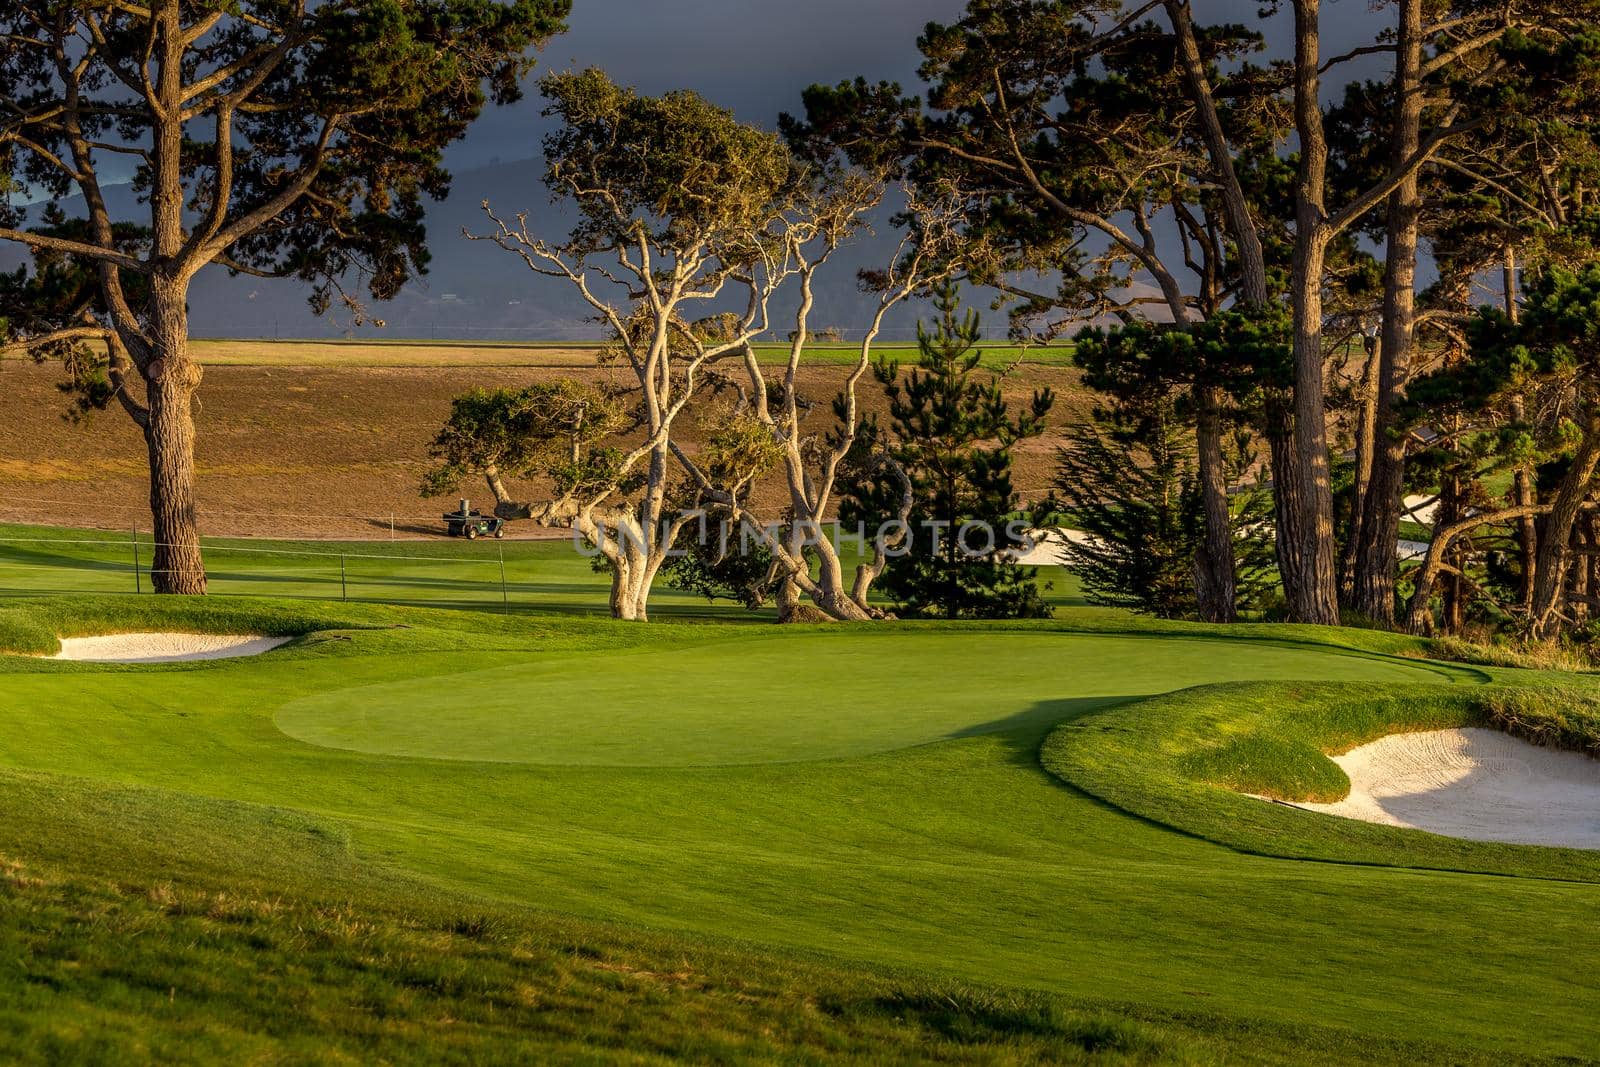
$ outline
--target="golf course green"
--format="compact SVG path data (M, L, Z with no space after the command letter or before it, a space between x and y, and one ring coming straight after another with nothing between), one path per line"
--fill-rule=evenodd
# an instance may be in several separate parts
M1388 1047L1396 1059L1458 1061L1525 1055L1584 1057L1600 1046L1600 949L1590 932L1600 893L1593 864L1528 860L1551 850L1465 843L1408 857L1403 844L1439 838L1381 827L1388 853L1351 862L1310 862L1271 844L1346 832L1342 820L1262 803L1204 783L1184 785L1185 817L1116 800L1115 771L1161 773L1160 738L1122 746L1107 760L1057 753L1064 732L1185 689L1226 710L1232 692L1290 715L1309 690L1396 695L1395 706L1423 709L1530 682L1530 673L1428 661L1423 643L1379 633L1264 626L1208 629L1095 613L1037 625L772 628L708 622L649 624L287 601L84 596L12 601L0 608L0 646L43 653L59 635L168 630L299 635L286 646L254 658L153 666L93 665L0 655L0 858L34 849L70 871L157 867L169 878L279 880L277 893L323 893L360 875L387 885L384 907L415 908L442 898L466 908L534 908L532 923L602 921L635 937L736 949L1037 996L1186 1034L1154 1058L1205 1058L1220 1047L1258 1060L1357 1059ZM1227 841L1232 803L1260 816L1248 841ZM1220 737L1248 733L1248 724L1217 711L1205 728ZM334 884L319 871L328 842L347 842ZM136 790L137 803L97 800L105 790ZM90 997L80 976L51 995ZM1577 692L1595 691L1587 676L1563 676ZM0 1014L25 1034L33 1014Z
M1153 652L1148 638L1064 634L892 632L727 638L681 647L584 658L542 657L502 666L329 690L282 705L274 719L284 734L314 744L375 754L566 765L699 766L814 760L866 755L960 736L1050 726L1066 717L1157 691L1235 678L1238 647L1202 639L1173 639L1161 644L1159 685L1145 673ZM1428 681L1425 666L1262 643L1253 650L1249 678Z

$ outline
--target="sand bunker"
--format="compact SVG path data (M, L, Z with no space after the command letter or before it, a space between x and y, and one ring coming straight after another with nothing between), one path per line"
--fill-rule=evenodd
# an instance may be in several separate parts
M1351 795L1336 804L1295 804L1309 810L1473 840L1600 849L1600 761L1575 753L1538 747L1492 729L1469 728L1392 735L1332 758L1351 779Z
M286 643L290 638L253 635L224 635L177 633L129 633L113 635L61 639L61 651L51 658L65 660L119 663L156 663L215 659L257 655Z

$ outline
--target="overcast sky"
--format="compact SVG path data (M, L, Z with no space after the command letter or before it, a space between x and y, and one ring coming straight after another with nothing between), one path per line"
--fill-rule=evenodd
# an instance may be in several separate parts
M540 70L601 67L619 82L653 94L687 87L732 110L742 119L771 125L781 111L797 111L800 91L807 85L862 75L912 81L918 61L915 40L928 20L949 20L961 12L965 0L574 0L569 31L553 40L540 58ZM542 104L532 88L521 104L486 112L464 142L451 149L456 166L474 166L496 157L509 160L538 154L532 119Z
M686 87L735 112L741 120L772 126L781 112L798 110L801 90L814 82L831 83L861 75L918 89L916 40L928 22L959 19L967 0L574 0L569 32L554 39L540 58L541 71L602 67L617 81L653 95ZM488 109L464 140L449 150L449 164L458 177L450 202L430 209L430 239L435 255L432 272L384 309L391 333L415 336L567 336L566 329L593 330L562 285L536 285L459 238L460 228L480 221L476 204L484 197L545 212L537 165L520 165L540 153L542 100L530 85L528 97L512 107ZM259 286L243 305L220 290L215 305L227 320L196 329L314 335L336 327L307 317L301 295L283 287ZM1345 50L1393 18L1364 0L1324 0L1324 44L1329 55ZM1261 28L1274 55L1285 55L1291 40L1286 12L1262 21L1257 0L1194 0L1196 18L1203 23L1236 22ZM830 314L841 324L852 323L853 265L827 294ZM910 306L890 325L896 336L908 335L919 309ZM1003 320L995 318L990 327L1003 330Z
M653 94L687 87L732 110L743 120L772 124L780 112L797 110L800 90L815 82L831 83L858 75L896 80L912 87L919 58L914 42L928 21L951 21L960 16L965 0L574 0L569 32L555 39L541 56L541 69L604 68L615 80ZM541 106L535 90L515 107L489 110L463 142L452 149L452 163L468 168L496 159L513 160L538 154L538 131L533 119ZM1324 0L1324 52L1341 52L1393 17L1374 10L1372 0ZM1195 15L1200 22L1235 22L1261 27L1274 50L1289 48L1287 14L1262 21L1259 0L1194 0Z
M540 58L540 71L601 67L619 82L652 94L690 88L747 120L771 127L782 110L797 111L804 86L856 77L894 80L916 90L917 38L927 22L958 19L967 0L574 0L569 31L553 40ZM476 248L468 256L459 237L462 225L478 221L477 202L485 197L538 207L537 165L480 169L491 163L520 163L538 155L545 124L538 117L542 102L531 85L526 99L508 108L489 108L462 141L448 149L448 164L459 177L449 203L430 207L430 240L435 256L432 275L411 284L399 300L383 309L394 333L421 337L436 327L458 333L471 326L492 337L521 325L531 332L550 331L549 322L571 318L554 286L534 287ZM346 328L308 315L299 285L227 279L220 271L208 271L193 307L196 335L317 335ZM1323 0L1324 50L1331 55L1367 41L1394 17L1368 0ZM1258 0L1193 0L1196 19L1203 23L1236 22L1261 28L1273 55L1285 56L1290 43L1288 13L1262 20ZM1384 61L1376 58L1354 72L1369 77L1386 74ZM1329 98L1340 93L1337 81L1327 87Z

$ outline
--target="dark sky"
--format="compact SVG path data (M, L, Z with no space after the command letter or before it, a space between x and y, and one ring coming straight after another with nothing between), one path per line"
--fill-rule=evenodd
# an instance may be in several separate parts
M601 67L620 83L654 94L687 87L732 110L742 119L771 127L782 110L797 110L804 86L859 76L897 80L912 90L919 58L915 41L927 22L958 19L967 0L574 0L569 32L554 39L540 58L540 70ZM447 158L457 177L450 200L429 208L433 271L379 311L389 322L382 334L500 339L589 336L586 311L561 284L522 275L482 246L462 242L461 229L481 225L480 199L526 209L556 224L539 181L540 100L534 87L516 106L488 110ZM197 334L311 336L349 331L336 317L317 320L306 312L303 293L293 283L242 284L212 271L204 290L215 297L196 301L193 326ZM1370 0L1324 0L1324 48L1329 55L1371 39L1375 29L1393 19ZM1290 45L1288 15L1260 18L1258 0L1194 0L1195 17L1202 23L1235 22L1262 28L1272 54L1283 55ZM853 266L827 294L839 324L855 321ZM917 312L908 308L891 326L896 334L908 334ZM1382 75L1380 60L1359 73ZM999 317L987 325L1004 330Z
M771 126L783 110L797 110L803 87L859 76L897 80L910 91L917 83L917 37L928 22L959 19L967 0L574 0L569 31L554 40L538 60L541 71L599 66L620 82L651 94L687 87L730 109L743 120ZM518 274L483 246L461 242L461 228L483 224L476 204L484 197L543 216L551 210L539 184L539 140L544 132L538 93L532 86L521 103L487 111L464 140L450 149L450 165L457 177L450 200L428 210L433 269L382 310L389 334L475 338L562 338L592 334L584 307L561 285ZM208 277L217 299L196 302L196 333L259 333L308 336L347 330L333 318L318 321L308 315L298 285L239 285ZM1370 38L1393 14L1373 9L1373 0L1322 0L1326 54L1337 53ZM1284 54L1290 44L1286 12L1262 22L1258 0L1193 0L1197 22L1237 22L1262 28L1273 54ZM851 266L828 294L830 323L854 323L858 298ZM890 330L908 336L918 310L904 308ZM996 316L990 326L1002 332L1004 322ZM1362 74L1382 74L1381 63Z
M813 82L832 82L859 75L912 81L918 61L915 40L928 20L949 21L964 8L964 0L574 0L569 32L555 39L540 58L540 69L577 69L598 65L619 82L652 94L687 87L732 110L743 120L771 124L783 110L797 110L800 90ZM479 165L495 157L510 160L538 153L532 122L540 106L535 93L518 105L486 114L465 141L452 150L452 161L459 166Z
M618 82L652 94L690 88L752 122L771 127L782 110L797 110L803 87L863 75L916 87L917 37L927 22L957 19L967 0L574 0L569 31L553 40L540 58L540 70L602 67ZM460 230L481 224L480 199L549 213L536 161L544 128L537 91L530 85L528 97L514 106L488 109L464 140L450 148L447 160L457 179L450 199L428 210L434 269L378 312L390 321L386 333L404 336L563 337L585 329L582 307L556 284L534 285L480 246L463 243ZM350 324L309 315L300 285L226 278L221 271L203 271L192 309L194 331L200 336L316 336L349 331ZM1394 17L1370 0L1323 0L1324 54L1333 54L1369 40ZM1284 55L1290 40L1286 12L1263 21L1257 0L1193 0L1196 19L1202 23L1237 22L1263 29L1272 55ZM848 302L854 291L852 267L840 284L836 302ZM1385 62L1372 59L1354 73L1382 77ZM1338 80L1329 80L1328 97L1340 92ZM910 329L910 319L895 326L901 333Z
M770 125L781 111L797 109L800 90L814 82L828 83L860 75L912 84L919 59L914 41L928 21L952 21L963 11L965 0L574 0L569 32L553 40L541 58L542 69L604 68L617 81L653 94L677 88L692 88L747 120ZM496 157L509 160L537 154L533 122L540 105L535 94L518 105L489 112L451 155L458 166L477 166ZM1325 0L1323 7L1324 52L1332 55L1371 38L1374 29L1393 20L1374 0ZM1262 20L1259 0L1193 0L1199 22L1235 22L1262 28L1274 53L1285 54L1290 44L1287 12ZM1382 63L1367 63L1365 73L1380 73Z

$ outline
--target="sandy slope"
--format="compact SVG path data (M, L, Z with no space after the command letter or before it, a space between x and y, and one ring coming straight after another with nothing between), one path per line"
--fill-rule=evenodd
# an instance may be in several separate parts
M130 633L126 634L61 639L61 652L51 658L80 661L128 663L154 663L227 658L260 654L287 642L290 638L249 635L218 635L171 633Z
M1305 803L1296 806L1336 815L1470 839L1600 849L1600 762L1584 755L1538 747L1494 730L1470 728L1391 735L1333 758L1352 780L1350 796L1334 804Z

